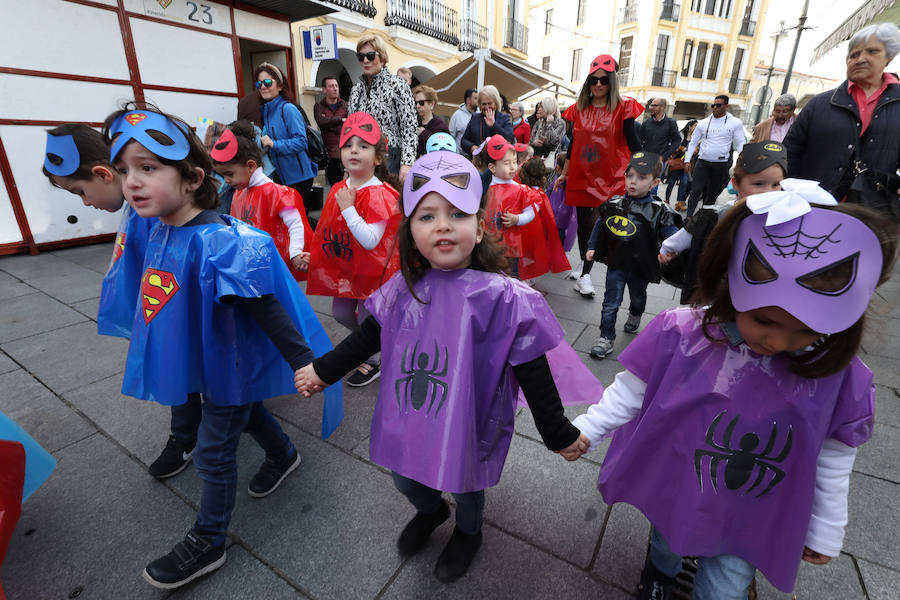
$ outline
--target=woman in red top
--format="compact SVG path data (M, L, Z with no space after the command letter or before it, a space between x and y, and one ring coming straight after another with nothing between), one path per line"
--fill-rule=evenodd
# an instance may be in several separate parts
M575 290L591 299L595 293L590 274L593 262L584 260L589 238L598 214L598 207L612 197L625 194L624 172L632 152L641 149L635 130L634 121L643 111L643 106L635 99L619 95L616 73L618 66L612 56L603 53L592 61L588 76L580 91L575 105L570 106L562 115L569 125L571 142L565 167L555 184L555 188L566 182L565 204L577 207L578 243L583 265L569 276L576 280Z
M524 108L521 102L513 102L509 104L509 112L512 122L514 136L516 142L523 144L529 144L531 137L531 126L524 117Z

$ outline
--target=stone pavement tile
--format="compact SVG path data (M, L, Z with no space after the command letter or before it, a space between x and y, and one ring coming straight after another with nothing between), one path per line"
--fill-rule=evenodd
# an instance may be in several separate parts
M46 449L52 453L97 432L95 428L67 406L24 370L20 369L0 376L0 411L15 421Z
M677 299L680 298L681 290L665 282L657 283L649 283L647 291L648 296L657 297L664 299L671 300L673 304L677 304Z
M895 358L889 358L860 352L859 357L874 373L874 383L898 389L900 389L900 369L898 369L898 360Z
M578 352L579 356L599 381L605 386L611 385L618 373L624 370L623 366L616 358L621 347L614 349L612 356L602 359L593 359L586 353Z
M552 310L557 317L577 321L591 325L598 325L601 317L602 293L598 292L597 296L592 300L586 299L573 291L560 293L549 293L545 297Z
M57 453L57 469L44 485L26 502L3 565L3 585L10 598L102 598L157 599L165 597L166 593L148 585L141 576L141 571L149 561L165 553L183 535L193 519L194 512L164 486L155 481L102 435L98 434L70 446Z
M900 428L880 423L875 423L873 435L871 439L859 448L854 467L854 471L895 482L900 484L900 463L898 459L900 455Z
M306 295L307 299L315 312L331 316L332 312L332 306L333 298L329 296Z
M620 354L634 338L636 334L625 333L622 328L627 319L627 311L621 309L617 315L616 330L616 337L613 349L601 362L612 360L615 361ZM600 336L599 328L595 326L588 326L572 346L577 352L589 353L590 349Z
M857 562L869 600L895 600L900 597L900 572L880 566L858 558Z
M844 542L843 551L856 557L875 562L896 570L900 570L900 555L897 551L897 541L900 537L900 484L885 481L859 473L852 473L851 478L849 496L849 519Z
M263 461L263 453L249 436L243 436L238 453L238 483L237 502L230 531L272 568L276 569L310 595L319 599L373 598L394 574L402 561L395 548L397 536L415 511L395 489L390 476L331 445L285 424L284 429L293 440L303 458L300 468L288 477L274 494L263 499L251 499L246 491L250 479ZM173 486L195 501L200 497L200 478L180 475L169 480Z
M62 393L105 378L124 370L124 359L127 351L128 341L123 339L97 335L94 321L89 321L3 344L3 350L56 393Z
M891 334L889 329L881 330L868 330L865 334L862 343L863 350L868 354L876 355L893 359L897 365L900 360L900 335ZM900 322L900 320L895 319L891 319L892 322Z
M558 321L564 329L566 342L571 345L574 344L577 339L584 331L586 327L585 323L568 319L558 318Z
M97 297L101 288L103 275L95 271L69 263L68 267L64 273L54 273L39 277L31 277L27 280L30 285L65 303L71 304L85 299Z
M99 273L104 276L109 267L113 248L113 242L103 242L105 243L80 246L52 251L51 254L63 259Z
M0 342L5 342L38 334L76 323L82 322L86 320L85 316L50 297L42 293L33 293L3 300L0 304Z
M895 427L900 427L900 395L894 390L884 386L876 385L876 396L875 421L891 425Z
M147 466L158 457L167 442L170 431L170 409L155 402L142 400L120 394L123 376L121 373L101 380L66 392L63 397L92 421L109 436L124 447Z
M859 577L851 557L846 554L841 554L825 565L819 566L803 562L801 564L793 593L789 594L780 591L769 583L763 575L757 571L757 591L759 600L790 600L794 597L805 600L868 600L859 582Z
M383 600L442 599L493 600L572 597L605 600L623 600L630 598L623 591L595 580L583 571L489 525L483 528L483 543L467 574L459 580L450 584L441 583L433 575L434 565L452 530L446 523L436 531L431 542L422 552L408 560L382 596Z
M34 293L36 289L22 282L18 279L0 270L0 300L4 300L18 296ZM3 262L0 260L0 269L2 269Z
M10 357L0 350L0 374L7 373L16 370L20 368Z
M632 592L636 591L647 553L650 533L650 524L640 511L628 504L618 503L611 507L592 573L604 580L622 587Z
M72 304L71 307L95 322L97 319L99 304L99 297L91 298ZM99 292L99 287L97 291Z
M567 462L560 456L546 449L542 443L514 436L500 482L486 493L485 520L536 547L541 548L582 568L587 568L592 558L594 547L600 535L606 508L594 484L597 474L596 466L585 461Z
M268 600L280 600L308 598L275 573L271 569L237 545L233 544L226 549L226 563L219 569L207 576L203 577L176 591L166 600L219 600L225 598L256 598Z
M541 440L530 411L527 407L520 409L516 417L515 430L517 435L542 444ZM579 461L591 463L594 470L589 478L593 482L595 490L599 467L602 462L611 441L611 437L601 442L595 450L583 456ZM588 410L589 406L585 405L564 406L564 413L571 421Z
M7 256L0 258L0 270L4 271L17 278L26 282L33 277L45 277L55 274L64 274L74 264L48 252L44 252L37 255L31 255L23 254Z

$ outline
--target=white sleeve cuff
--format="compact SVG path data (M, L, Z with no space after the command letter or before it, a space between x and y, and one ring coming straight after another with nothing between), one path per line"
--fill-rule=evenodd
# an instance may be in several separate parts
M683 228L681 228L674 234L663 241L661 247L661 252L665 254L677 254L689 248L692 240L692 235Z
M645 382L629 371L625 370L616 375L613 384L606 388L599 402L589 408L588 412L577 417L572 423L590 440L590 451L595 450L601 441L619 427L630 421L637 415L641 408L647 386Z
M526 225L534 220L535 216L535 211L533 206L529 205L523 212L518 215L518 221L517 225L522 226Z
M370 250L374 249L380 241L386 229L386 221L369 224L358 213L354 205L342 210L341 213L347 224L350 231L363 248Z
M304 243L304 228L302 218L297 208L288 208L279 212L279 216L288 228L290 241L289 244L289 256L292 258L298 255L303 251Z
M846 525L848 521L848 498L850 477L857 450L833 439L826 439L817 459L815 491L810 522L805 545L817 552L826 556L834 557L839 554L842 546Z

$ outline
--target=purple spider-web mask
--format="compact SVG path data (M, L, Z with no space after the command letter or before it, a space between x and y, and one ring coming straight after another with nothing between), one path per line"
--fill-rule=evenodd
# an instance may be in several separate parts
M457 208L468 214L477 214L483 192L480 175L472 163L464 157L456 153L447 151L436 151L424 155L414 162L405 180L403 188L403 208L405 216L409 217L423 197L431 192L436 192Z
M731 299L736 311L743 312L767 306L781 307L816 332L828 335L848 329L864 314L880 276L883 256L878 238L864 223L853 217L836 211L813 207L805 214L782 223L766 226L767 214L749 215L739 226L729 264L728 280ZM821 284L838 271L844 276L837 277L838 283ZM749 269L752 262L763 268ZM766 275L753 274L754 270Z

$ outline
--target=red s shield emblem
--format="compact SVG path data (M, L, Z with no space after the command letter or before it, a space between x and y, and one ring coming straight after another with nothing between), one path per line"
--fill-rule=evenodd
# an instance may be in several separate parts
M146 326L171 299L180 288L173 274L148 267L141 281L141 290L142 308Z
M125 116L125 120L133 126L135 126L139 123L147 118L147 115L142 113L132 113Z
M112 257L112 263L115 263L122 255L124 251L124 247L126 236L125 232L119 232L115 240Z

